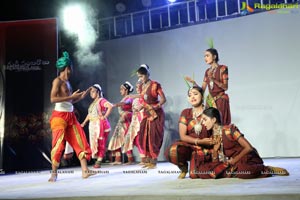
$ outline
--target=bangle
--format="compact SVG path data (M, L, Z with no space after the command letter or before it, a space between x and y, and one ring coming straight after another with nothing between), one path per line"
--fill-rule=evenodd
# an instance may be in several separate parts
M198 142L199 138L196 138L195 143L194 141L195 145L198 145Z

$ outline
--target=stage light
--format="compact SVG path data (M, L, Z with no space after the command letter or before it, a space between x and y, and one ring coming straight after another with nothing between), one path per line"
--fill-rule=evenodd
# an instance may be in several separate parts
M64 31L68 34L72 36L77 36L77 44L79 48L89 48L94 45L97 35L95 28L93 26L95 23L95 18L93 17L94 13L93 9L88 6L89 5L81 4L73 4L65 7L62 11L62 19Z
M173 3L177 1L175 0L168 0L169 3Z
M71 33L79 35L83 30L86 19L86 15L84 10L82 6L77 4L75 5L70 5L64 8L63 11L63 26L66 31Z

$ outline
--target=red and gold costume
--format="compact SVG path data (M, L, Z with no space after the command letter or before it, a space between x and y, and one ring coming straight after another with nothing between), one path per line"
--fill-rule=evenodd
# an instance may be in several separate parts
M192 172L196 171L198 165L204 163L204 160L209 160L211 156L210 155L209 150L197 145L188 143L183 141L178 141L173 144L166 150L165 155L168 161L176 165L184 172L188 172L188 163L190 160L190 170L189 170L191 178L197 178L196 174ZM201 139L210 137L210 133L206 130L205 126L201 125L202 127L201 131L197 134L194 128L197 123L200 123L201 115L196 119L193 117L193 113L192 108L188 108L183 110L180 117L179 122L187 126L187 135L191 137Z
M220 87L216 84L211 81L208 77L209 72L210 72L212 73L213 79L219 82L223 83L228 80L228 70L227 66L223 65L219 65L211 72L211 67L206 70L203 82L207 84L209 92L206 102L211 105L208 105L216 108L220 111L222 119L222 124L227 125L231 124L231 115L229 102L229 98L224 89Z
M157 159L163 142L165 114L162 108L158 106L159 102L158 96L162 96L163 92L160 83L152 80L148 80L150 81L144 85L146 86L142 89L141 96L144 101L144 118L140 125L140 143L144 151L146 156L153 159Z
M214 162L211 160L199 165L195 171L199 178L207 179L212 178L229 178L231 177L247 179L254 178L258 178L267 177L271 176L272 169L264 165L263 161L254 147L253 150L244 156L232 166L225 162L221 162L218 158L218 160ZM244 137L243 135L235 125L231 124L232 125L223 126L222 131L222 136L223 150L224 156L228 159L236 157L244 148L238 143L239 138Z
M73 111L73 105L68 102L57 103L55 108L50 119L50 123L52 132L52 143L51 158L53 166L59 166L61 157L65 149L66 141L70 144L75 151L77 156L80 160L84 158L90 161L91 155L91 150L87 141L86 136ZM65 106L57 106L63 104Z

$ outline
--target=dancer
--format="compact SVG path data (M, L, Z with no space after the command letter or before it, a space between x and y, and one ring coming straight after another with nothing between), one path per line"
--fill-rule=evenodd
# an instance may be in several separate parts
M120 116L113 133L108 146L108 150L112 151L113 156L115 156L115 162L112 163L112 165L118 165L122 164L121 153L121 147L123 146L124 142L124 138L127 133L131 121L132 113L132 103L133 99L128 96L133 90L133 87L130 82L126 81L125 83L120 86L120 93L123 98L122 98L121 102L114 104L114 107L118 107L119 114ZM127 155L128 157L132 156L132 153L131 155Z
M56 66L59 73L58 77L56 77L52 83L52 87L51 91L50 98L51 103L55 103L55 107L53 111L50 119L50 123L52 132L52 148L51 152L52 168L51 176L48 182L55 182L57 179L57 170L59 166L61 157L63 152L65 148L66 141L70 144L75 151L77 156L80 161L81 166L82 170L82 178L87 178L95 173L94 171L90 171L87 166L87 160L89 160L91 156L91 150L87 142L85 134L76 117L73 111L73 103L77 102L85 97L89 90L81 92L78 90L72 93L72 89L70 84L69 79L71 75L72 69L71 61L67 52L63 52L63 56L57 60Z
M140 164L144 164L145 160L145 156L144 152L141 147L139 141L140 128L140 124L143 118L143 114L144 110L143 109L143 105L144 103L142 98L134 98L132 104L132 119L129 127L128 132L125 137L125 139L122 151L123 153L127 153L128 159L128 163L126 164L133 164L134 160L132 154L133 146L134 144L137 148L139 152L141 160ZM140 87L142 83L137 81L136 86L136 90L139 95L140 93Z
M213 144L213 140L210 136L210 134L202 124L202 113L204 109L203 100L203 91L201 87L197 86L192 86L188 91L188 100L192 107L184 109L181 113L179 121L179 127L180 141L177 141L173 144L166 150L165 155L168 161L178 166L181 172L178 178L183 179L189 171L191 178L196 178L194 171L196 170L196 166L200 165L204 160L205 158L210 157L207 147ZM188 160L190 163L190 171L188 168Z
M146 156L145 165L142 167L150 169L156 168L157 160L163 141L164 131L164 126L165 114L162 106L166 101L165 95L160 84L156 81L150 80L150 73L149 66L145 64L142 64L137 71L137 75L139 79L142 83L141 90L141 94L134 97L142 97L145 102L145 108L144 112L145 116L141 123L140 128L140 144L141 144Z
M256 178L269 177L273 175L289 175L288 171L282 168L270 166L265 166L257 151L249 142L234 124L228 125L222 125L220 113L216 108L211 107L203 111L203 124L207 130L212 131L213 137L215 143L212 150L211 159L198 166L196 172L198 172L199 178L209 179L210 178L222 178L231 177L247 179Z
M108 120L108 117L112 111L113 105L103 97L102 89L99 84L95 84L91 87L90 96L94 100L90 105L88 109L88 114L85 119L81 126L84 127L88 121L89 123L89 136L90 144L92 152L92 158L97 160L93 166L95 168L100 168L103 157L104 158L106 151L106 142L111 129L110 124Z
M221 113L222 121L224 125L229 125L231 122L231 115L230 111L229 98L227 94L224 92L228 90L228 70L227 66L218 64L219 56L217 50L213 48L210 48L206 50L204 55L205 61L210 67L206 70L203 81L202 86L203 91L205 92L207 86L208 87L209 93L206 100L207 107L213 107L218 109ZM195 85L198 85L193 79L188 76L184 78Z

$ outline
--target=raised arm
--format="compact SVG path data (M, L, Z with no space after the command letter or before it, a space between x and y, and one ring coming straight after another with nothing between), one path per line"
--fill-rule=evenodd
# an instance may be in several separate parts
M188 76L186 76L183 78L187 81L191 83L195 86L199 86L196 82L195 80Z
M93 87L89 87L88 89L80 93L82 94L80 95L75 99L73 99L72 103L76 103L81 100L85 98L88 93L89 93L92 88Z

